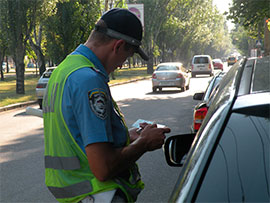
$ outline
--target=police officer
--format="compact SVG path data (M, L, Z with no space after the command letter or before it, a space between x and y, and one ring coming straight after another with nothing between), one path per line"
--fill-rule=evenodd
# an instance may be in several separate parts
M145 152L159 149L163 145L166 133L170 132L169 128L159 128L155 125L141 124L143 130L139 133L136 129L128 130L122 114L113 99L108 85L110 73L123 64L127 58L137 53L145 60L149 59L140 47L142 38L142 26L140 20L132 13L125 9L115 8L105 13L97 23L85 44L80 46L72 53L54 70L49 81L43 103L44 130L45 144L45 181L49 190L59 202L134 202L144 185L141 180L136 162Z

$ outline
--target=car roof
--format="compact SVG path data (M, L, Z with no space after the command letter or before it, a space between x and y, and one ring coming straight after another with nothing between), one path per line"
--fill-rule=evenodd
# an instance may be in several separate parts
M194 57L210 57L210 55L194 55Z
M166 62L158 64L157 68L158 67L161 66L171 66L175 65L180 66L183 64L180 62Z
M48 70L51 71L49 70L53 70L58 67L56 66L52 67L48 67L47 66L46 71Z

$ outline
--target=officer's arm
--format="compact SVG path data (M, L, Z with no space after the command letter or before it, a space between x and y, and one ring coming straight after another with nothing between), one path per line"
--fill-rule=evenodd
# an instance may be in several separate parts
M129 145L125 147L121 148L114 148L111 143L98 143L90 144L86 146L86 152L91 170L98 180L102 181L106 181L117 176L127 169L142 156L145 152L150 151L161 148L164 143L165 136L164 133L170 132L170 128L157 128L156 125L149 125L144 128L139 137L133 142Z

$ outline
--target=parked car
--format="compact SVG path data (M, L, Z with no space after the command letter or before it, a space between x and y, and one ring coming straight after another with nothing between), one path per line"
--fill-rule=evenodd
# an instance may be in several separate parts
M223 63L221 59L214 59L212 60L214 68L214 69L218 69L222 71L223 71Z
M152 88L153 92L156 92L158 88L162 92L162 88L169 87L176 87L181 89L181 91L184 91L189 89L190 81L190 75L188 70L186 70L182 63L178 62L170 62L166 63L162 63L158 65L152 76Z
M193 123L191 127L191 131L193 132L197 132L198 131L200 127L202 122L206 115L212 99L219 86L219 84L221 80L225 74L225 72L219 72L210 80L205 92L194 93L193 98L195 100L200 100L200 101L195 107L193 113Z
M214 68L212 60L210 56L208 55L195 55L192 60L192 66L191 71L192 77L196 77L196 75L206 74L210 74L208 75L213 76L213 72Z
M36 86L36 94L38 101L38 103L40 107L41 110L42 108L42 102L44 93L48 82L51 75L51 74L56 67L50 67L48 68L47 68L45 72L42 75L38 81L38 82Z
M229 56L227 60L228 66L233 65L237 62L237 57L235 56Z
M2 71L6 71L7 65L6 61L5 63L4 61L2 64Z
M215 96L199 131L195 134L190 134L171 136L166 140L164 148L167 163L171 166L184 166L179 168L180 174L170 198L168 202L269 202L270 198L270 110L270 84L269 76L270 56L262 58L256 58L244 59L243 63L237 62L224 76L220 83L220 86Z

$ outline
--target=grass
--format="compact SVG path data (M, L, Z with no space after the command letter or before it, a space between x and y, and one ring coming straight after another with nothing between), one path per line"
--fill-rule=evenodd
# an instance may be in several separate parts
M115 79L111 79L111 77L110 76L110 80L109 84L112 84L124 82L132 79L136 79L149 76L147 73L147 71L146 67L142 67L144 68L127 68L119 69L114 72Z
M5 74L5 79L4 81L0 81L0 107L2 107L13 104L36 100L36 96L35 91L36 85L39 78L33 70L26 69L26 73L32 73L30 74L25 74L25 79L24 83L25 87L25 94L21 95L16 93L16 77L13 71L13 73L11 73ZM116 70L114 74L115 78L116 79L111 79L111 76L109 84L112 84L124 82L130 80L136 79L149 76L146 71L146 67L141 67L143 68L125 68Z

